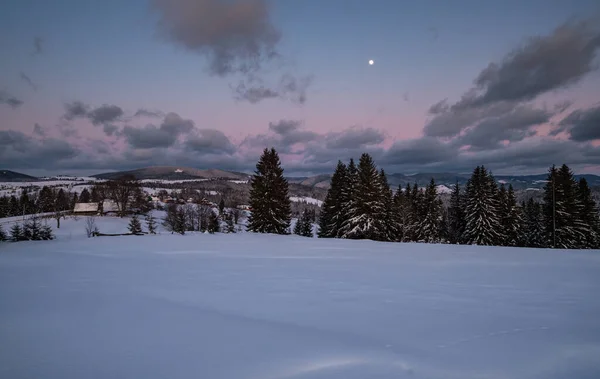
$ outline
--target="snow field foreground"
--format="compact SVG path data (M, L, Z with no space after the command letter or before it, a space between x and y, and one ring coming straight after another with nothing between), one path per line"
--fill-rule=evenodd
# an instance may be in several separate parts
M474 378L600 378L600 253L596 251L565 251L383 243L250 234L199 234L84 238L84 219L64 221L57 240L0 244L0 378L161 378L336 379L395 378L463 379ZM129 220L98 218L100 230L119 233Z

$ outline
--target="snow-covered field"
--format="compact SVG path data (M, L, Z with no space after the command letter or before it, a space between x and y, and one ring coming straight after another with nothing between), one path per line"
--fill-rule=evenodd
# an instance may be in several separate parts
M214 379L403 378L455 379L484 378L587 379L600 378L600 251L558 251L312 239L292 236L201 234L111 237L85 238L84 218L64 220L56 241L0 244L0 378L206 378ZM128 219L97 218L101 232L124 232Z
M318 206L322 206L323 201L310 197L306 197L290 196L290 201L294 202L298 202L302 203L303 202L309 204L317 205Z

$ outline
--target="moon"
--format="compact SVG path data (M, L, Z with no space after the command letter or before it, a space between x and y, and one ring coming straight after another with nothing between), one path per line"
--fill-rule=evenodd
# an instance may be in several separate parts
M374 60L370 60L368 61L369 65L373 65L374 64Z

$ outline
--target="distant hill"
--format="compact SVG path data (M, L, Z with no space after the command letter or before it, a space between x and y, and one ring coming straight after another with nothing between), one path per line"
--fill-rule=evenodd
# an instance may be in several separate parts
M38 178L24 174L8 170L0 170L0 182L21 182L36 181L39 179Z
M400 186L404 187L408 183L412 184L416 183L420 186L426 186L433 177L438 185L443 185L450 188L457 182L463 187L471 176L467 174L441 173L421 173L410 175L396 173L388 175L388 183L394 188ZM507 185L512 184L515 190L540 189L544 187L547 174L539 174L535 175L494 175L498 183L503 183ZM331 177L331 175L317 175L317 176L298 178L293 178L296 183L319 188L328 188ZM585 174L583 175L574 175L577 180L583 176L591 187L600 187L600 175Z
M117 178L124 175L132 175L139 180L149 179L160 180L174 180L197 179L216 179L239 180L247 180L249 176L248 174L215 169L198 169L185 167L171 166L157 166L153 167L147 167L134 170L105 173L94 175L92 177L109 180Z

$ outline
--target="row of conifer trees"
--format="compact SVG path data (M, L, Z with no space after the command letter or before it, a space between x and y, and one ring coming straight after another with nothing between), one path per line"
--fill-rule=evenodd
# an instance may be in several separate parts
M448 208L444 206L437 192L437 187L433 179L425 189L418 188L417 183L392 191L388 183L385 172L377 169L371 155L363 154L357 166L352 158L348 164L338 163L331 180L331 185L321 210L318 236L323 238L371 239L381 241L444 243L504 246L573 248L598 248L600 244L600 224L598 210L585 177L577 181L568 166L550 168L544 192L544 202L538 203L532 199L525 203L518 204L512 186L498 185L492 174L483 166L478 166L463 189L457 184L453 188Z

